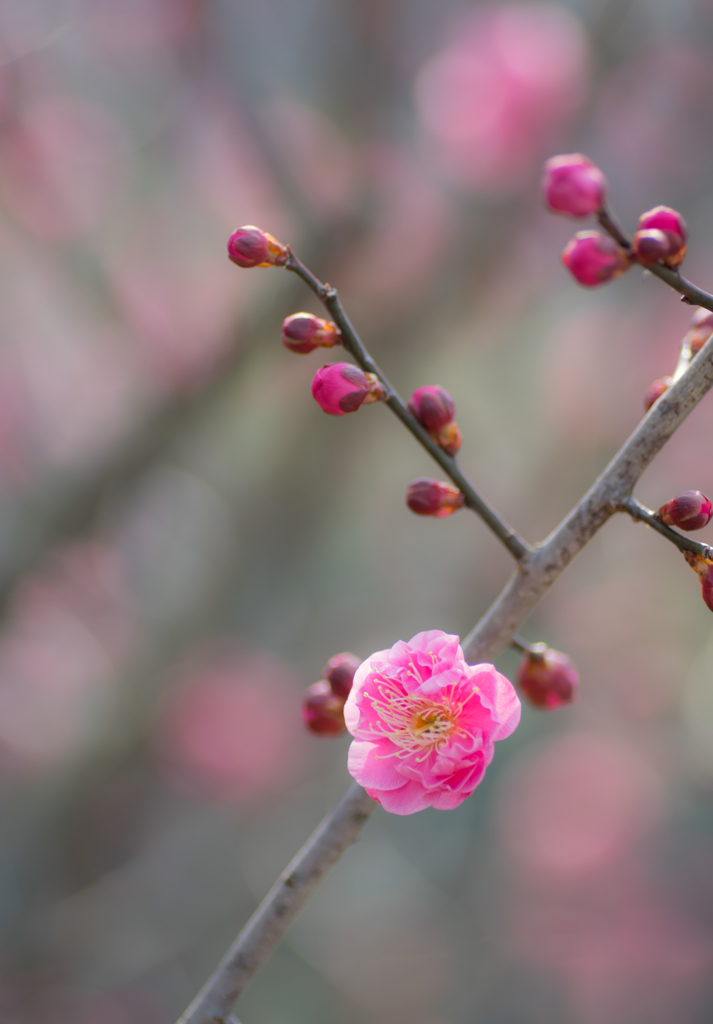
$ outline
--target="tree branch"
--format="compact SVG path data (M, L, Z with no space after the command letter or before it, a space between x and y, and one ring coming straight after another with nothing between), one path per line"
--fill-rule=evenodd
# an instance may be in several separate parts
M358 784L352 783L344 796L318 827L283 873L252 916L214 973L180 1019L178 1024L229 1024L231 1008L260 965L267 957L322 878L344 850L356 840L361 829L377 805Z
M621 508L645 469L713 384L713 336L681 377L658 401L575 508L542 544L522 563L490 610L463 641L463 649L469 661L494 660L512 640L518 627L565 568L608 519ZM314 833L261 904L214 973L177 1024L227 1024L233 1003L331 865L354 840L376 805L355 782Z
M457 461L440 448L412 415L405 404L369 354L345 313L335 289L319 281L297 258L290 249L290 257L285 267L299 276L314 292L324 305L341 331L343 347L349 352L364 371L376 375L387 391L385 402L461 491L465 498L466 505L479 516L504 545L517 561L521 561L529 556L531 548L505 521L500 515L479 493L459 468Z

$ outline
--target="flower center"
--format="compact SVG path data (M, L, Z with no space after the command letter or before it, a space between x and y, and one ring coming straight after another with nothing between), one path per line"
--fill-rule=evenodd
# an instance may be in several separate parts
M442 706L436 706L420 710L416 713L412 728L416 737L428 740L439 740L452 731L454 722L448 709Z
M460 703L452 700L452 694L444 693L441 700L437 701L431 697L404 694L394 681L385 678L378 681L377 692L369 695L372 708L378 716L378 722L370 722L371 731L391 740L399 749L394 755L401 758L417 754L419 760L424 759L445 743L452 733L459 731L458 720L462 707Z

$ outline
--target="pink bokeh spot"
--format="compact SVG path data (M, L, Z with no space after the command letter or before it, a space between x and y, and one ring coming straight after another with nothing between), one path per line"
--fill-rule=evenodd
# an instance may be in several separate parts
M572 13L557 5L545 3L505 4L479 10L458 27L457 36L426 63L416 81L416 99L424 125L434 144L437 161L461 183L484 193L502 193L524 185L544 146L552 143L586 96L589 74L588 43L581 24Z
M345 721L354 738L348 756L348 771L389 812L408 815L428 807L446 810L456 808L477 788L494 754L494 741L508 737L520 722L520 702L510 682L489 664L467 665L457 636L434 630L417 634L410 642L398 641L391 649L374 653L358 668L345 709Z
M107 108L96 103L59 96L33 101L4 129L2 153L0 157L0 198L14 219L31 233L43 239L67 240L93 232L109 214L124 184L126 165L126 154L121 126Z
M173 787L199 798L215 798L231 802L248 802L284 790L297 776L302 754L302 731L293 695L298 682L288 667L265 652L226 651L201 657L200 664L188 670L161 703L154 739L154 751L162 772Z

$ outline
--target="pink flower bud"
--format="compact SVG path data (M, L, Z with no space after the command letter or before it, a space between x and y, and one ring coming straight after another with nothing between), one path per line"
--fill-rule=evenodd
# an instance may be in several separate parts
M248 225L236 229L230 237L228 243L228 254L231 261L243 268L261 267L286 264L289 255L287 247L259 228L252 225Z
M584 155L576 153L555 156L546 161L543 182L544 197L546 205L555 212L579 218L594 214L603 206L607 182L604 175L596 165Z
M562 262L581 285L593 287L607 282L623 274L630 267L630 259L627 253L611 238L597 231L579 231L569 242L562 255Z
M427 478L419 478L411 483L407 488L406 502L411 511L419 515L440 518L448 516L462 507L465 502L464 495L455 487L447 483Z
M635 237L641 233L656 230L663 232L669 240L669 252L659 257L668 267L677 268L681 263L685 255L688 230L686 222L678 212L665 206L657 206L640 217ZM656 262L654 259L648 262Z
M710 500L698 490L692 490L684 492L660 507L658 511L658 516L664 524L670 527L677 527L682 530L689 531L700 529L707 525L713 514L713 506Z
M563 653L550 648L543 644L534 644L531 651L525 656L518 669L517 680L520 689L533 706L547 710L553 710L573 701L579 682L579 677L576 667L570 658Z
M301 312L292 315L284 320L282 328L282 344L291 351L302 354L308 353L319 347L329 348L341 343L341 333L335 324L305 312Z
M667 376L656 380L651 384L644 396L644 409L648 412L656 402L670 387L673 383L673 378Z
M327 681L321 680L307 688L303 696L302 705L302 719L307 728L313 733L323 736L337 736L346 729L344 718L344 699L335 695Z
M323 671L323 677L329 684L334 694L345 701L352 687L354 675L361 663L361 659L349 652L345 652L336 655L329 659Z
M416 390L412 395L408 403L409 410L427 432L437 432L452 422L455 412L455 405L450 395L443 388L436 386L425 386Z
M380 400L384 395L384 388L373 374L367 374L357 367L348 363L328 364L317 371L312 383L312 396L327 414L338 416L357 411L361 405Z

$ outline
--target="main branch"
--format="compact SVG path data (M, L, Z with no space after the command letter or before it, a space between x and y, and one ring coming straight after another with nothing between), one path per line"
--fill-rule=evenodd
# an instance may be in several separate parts
M214 973L180 1019L179 1024L229 1024L231 1008L262 962L267 958L282 935L323 877L345 849L356 840L362 827L377 805L358 784L352 783L343 798L323 821L282 874L238 936Z

